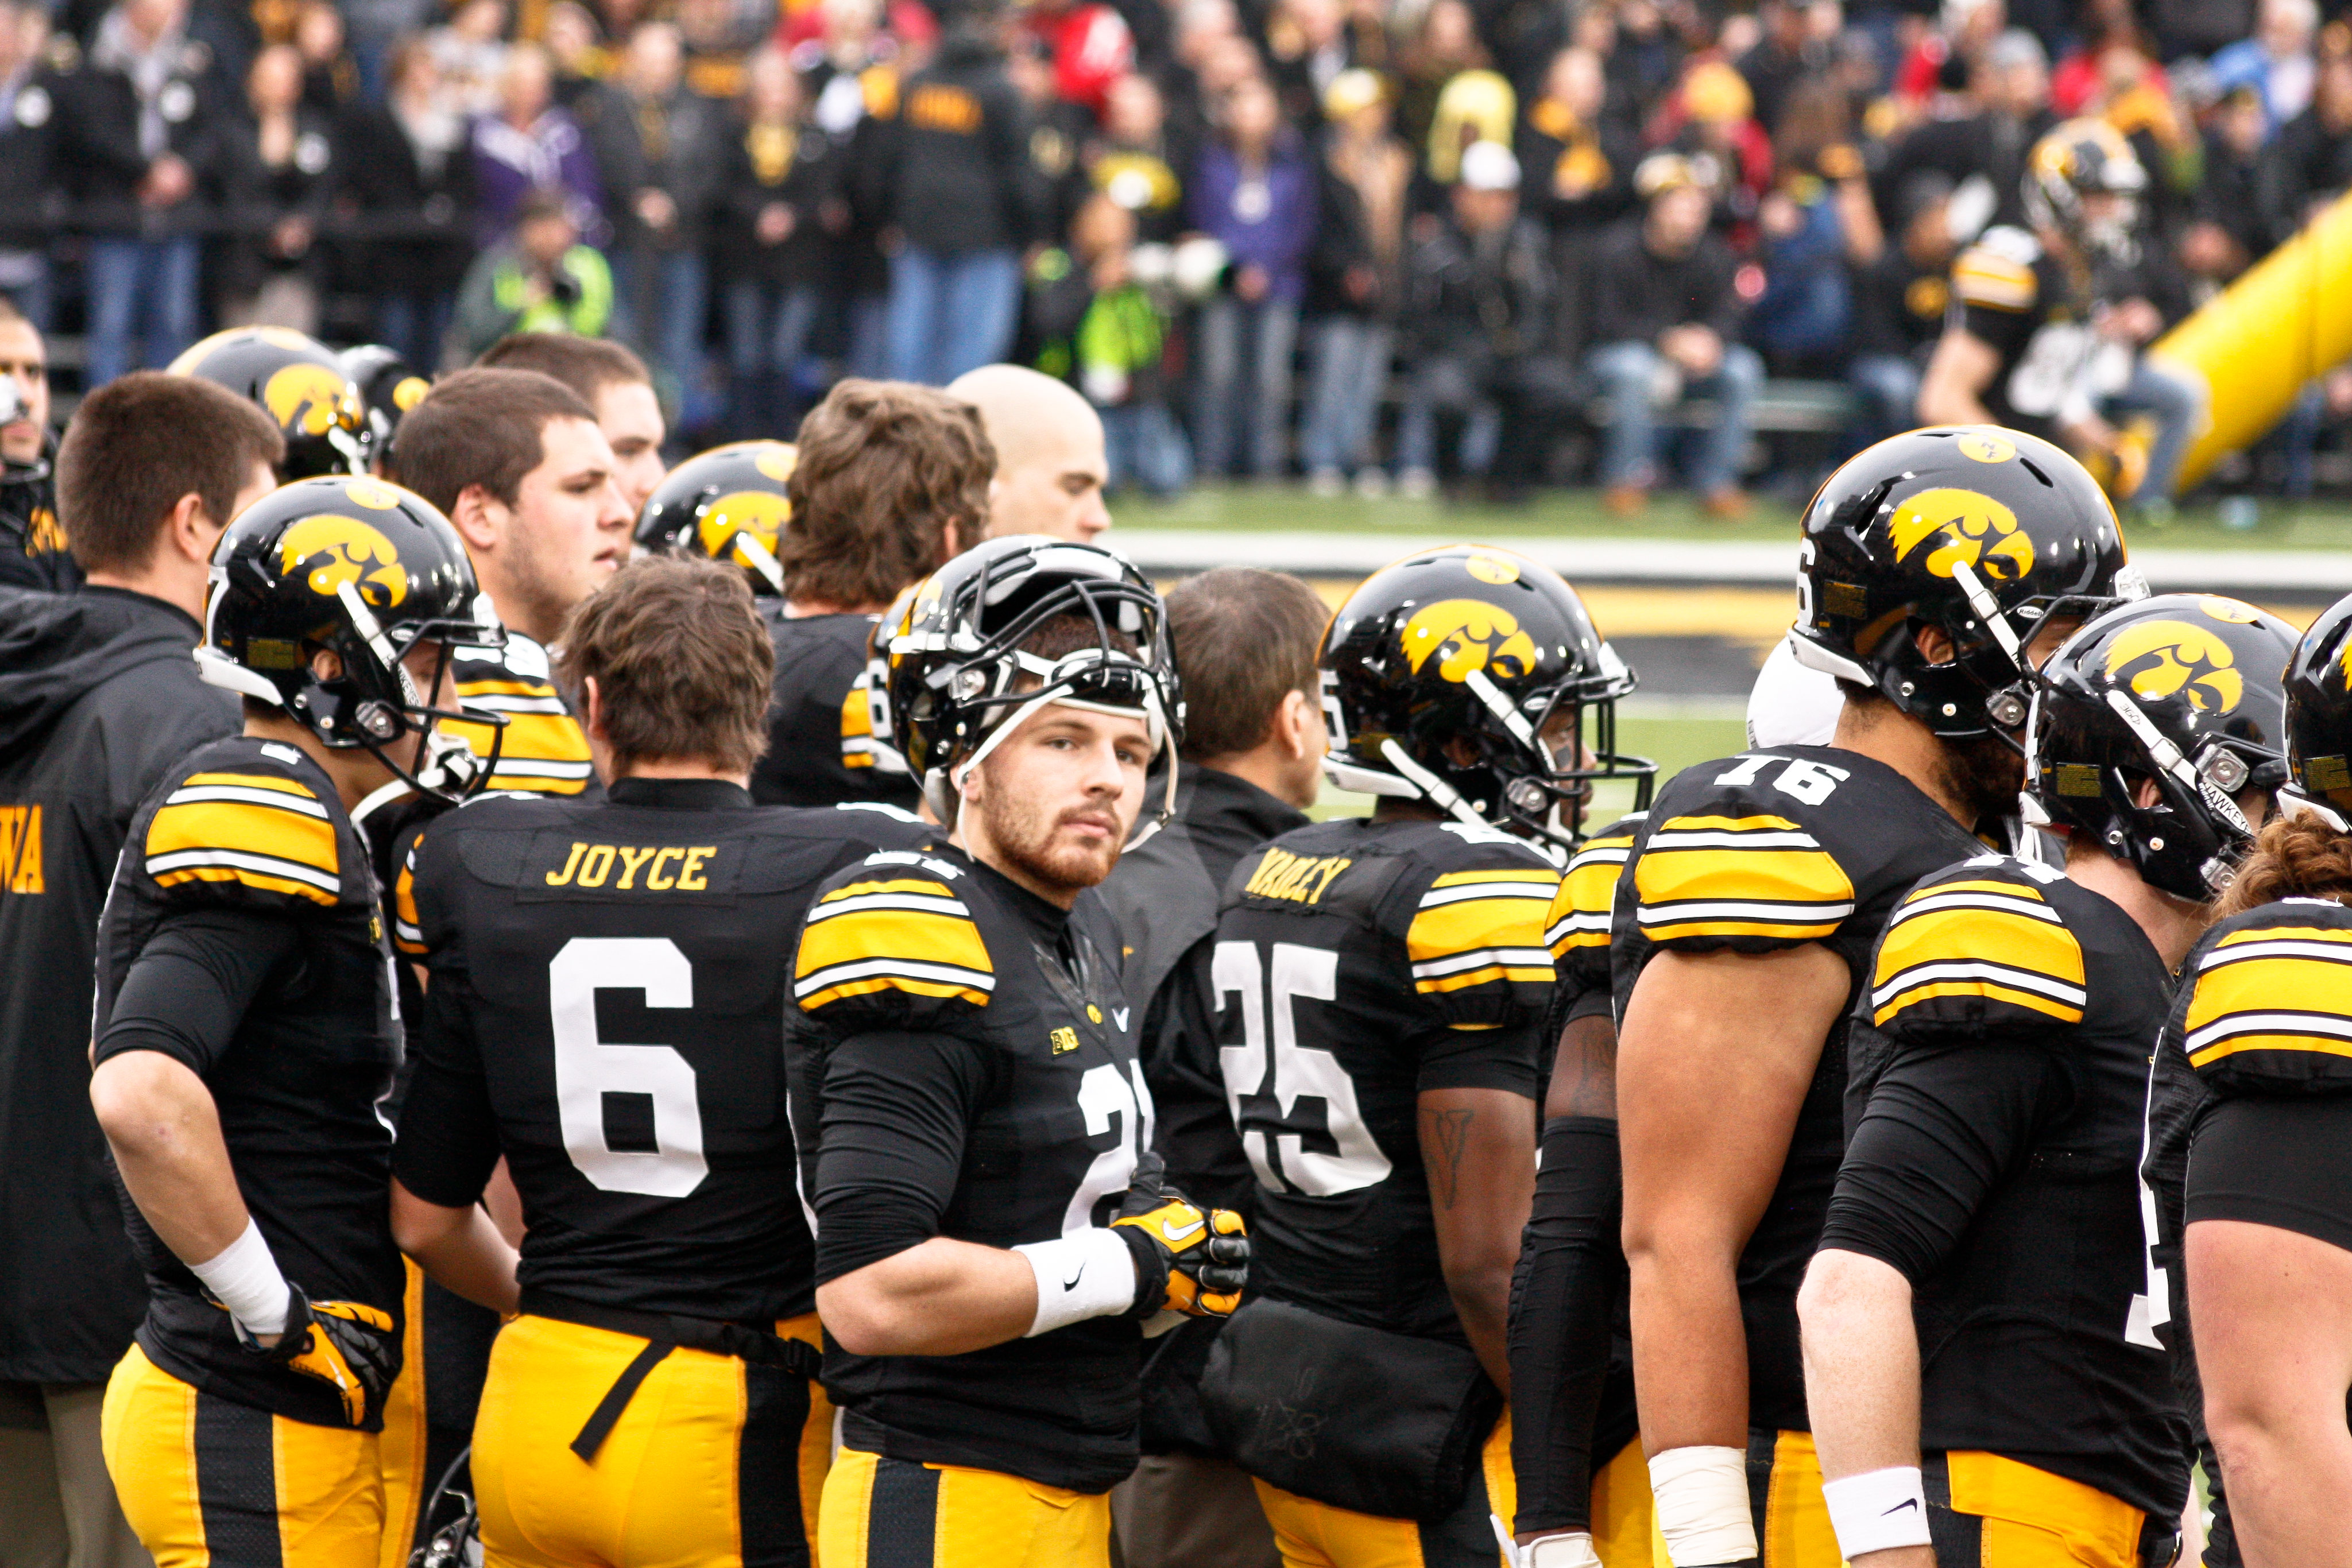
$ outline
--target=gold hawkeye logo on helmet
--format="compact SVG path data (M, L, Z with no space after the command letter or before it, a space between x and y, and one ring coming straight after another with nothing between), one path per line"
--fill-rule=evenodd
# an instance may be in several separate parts
M271 375L262 392L264 405L283 429L313 435L322 434L349 417L348 402L355 402L350 382L336 369L305 361L286 366Z
M356 519L330 514L305 518L288 529L279 541L280 570L289 575L303 573L310 591L323 598L334 598L341 583L353 583L370 606L382 611L396 607L406 598L408 578L390 540L378 530Z
M763 547L772 558L779 551L782 529L790 516L790 504L786 498L769 492L731 492L710 504L698 522L698 536L706 553L715 559L730 559L749 569L754 564L737 556L733 549L738 536L747 532Z
M1472 672L1492 668L1504 678L1514 678L1531 671L1538 656L1535 643L1507 611L1474 600L1449 600L1432 604L1416 613L1405 625L1401 641L1411 668L1417 674L1433 654L1443 653L1437 672L1444 680L1461 684ZM1513 670L1501 668L1507 661L1517 666Z
M2243 682L2231 648L2219 635L2186 621L2162 620L2131 627L2116 638L2106 657L2105 668L2110 678L2124 682L2136 695L2152 700L2180 694L2200 711L2223 715L2234 710L2243 696Z
M2033 569L2035 555L2032 538L2021 531L2014 512L1991 497L1973 490L1946 487L1922 491L1899 503L1888 526L1898 560L1907 561L1921 547L1933 544L1923 563L1930 573L1949 579L1955 564L1964 562L1992 581L2018 581Z

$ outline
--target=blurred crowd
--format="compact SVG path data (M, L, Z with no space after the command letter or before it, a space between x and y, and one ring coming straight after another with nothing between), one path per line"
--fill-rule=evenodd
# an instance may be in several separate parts
M0 289L39 326L82 337L86 386L173 356L213 327L253 323L392 346L420 368L458 365L513 329L568 330L629 340L653 363L685 441L785 433L835 378L863 374L935 383L1006 358L1065 377L1103 413L1116 483L1166 494L1202 477L1302 477L1324 494L1479 484L1507 497L1546 481L1590 477L1623 513L1678 479L1724 516L1742 510L1769 377L1834 385L1839 451L1974 399L1966 355L1937 357L1971 251L2071 253L2024 192L2035 148L2054 127L2094 122L2140 172L2104 267L2076 243L2082 307L2128 362L2068 430L2147 429L2134 459L2159 500L2197 412L2197 390L2144 371L2138 351L2352 183L2352 32L2302 0L0 0ZM2287 484L2308 486L2311 435L2352 403L2352 379L2315 383L2291 421Z

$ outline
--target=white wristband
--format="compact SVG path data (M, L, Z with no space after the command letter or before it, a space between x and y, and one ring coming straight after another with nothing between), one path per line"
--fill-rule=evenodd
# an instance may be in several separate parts
M247 1228L230 1246L208 1260L190 1265L191 1270L249 1335L275 1334L284 1332L290 1305L289 1289L266 1240L249 1217Z
M1823 1482L1823 1495L1843 1558L1850 1560L1868 1552L1932 1544L1919 1467L1892 1467Z
M1124 1239L1107 1228L1092 1228L1055 1240L1021 1245L1013 1249L1026 1259L1036 1279L1037 1313L1024 1337L1034 1337L1084 1320L1123 1312L1133 1305L1137 1283L1133 1253Z
M1739 1563L1759 1557L1749 1497L1745 1450L1727 1446L1693 1446L1666 1450L1648 1459L1656 1524L1675 1568Z

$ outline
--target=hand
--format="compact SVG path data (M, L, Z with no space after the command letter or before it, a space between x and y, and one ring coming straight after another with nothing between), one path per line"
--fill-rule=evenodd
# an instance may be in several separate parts
M634 206L638 218L650 229L666 232L675 225L677 216L676 203L667 193L657 188L648 187L638 192Z
M330 1385L341 1394L348 1424L360 1427L385 1396L396 1371L399 1343L393 1317L378 1309L355 1301L310 1301L299 1287L289 1282L290 1299L285 1332L269 1343L252 1343L254 1352L299 1374Z
M2162 317L2154 306L2145 298L2137 297L2111 305L2097 320L2097 329L2103 335L2118 341L2135 345L2150 340L2162 329Z
M271 247L274 254L282 258L300 257L310 247L313 235L309 220L299 216L290 216L279 221L272 230Z
M1270 279L1265 268L1255 264L1245 264L1237 269L1234 275L1234 287L1235 294L1246 302L1255 303L1265 298L1270 288Z
M1347 297L1353 302L1360 304L1371 300L1377 292L1380 276L1372 267L1359 264L1348 267L1343 275L1342 285Z
M779 245L791 236L796 225L796 216L790 206L781 203L771 203L761 209L755 222L755 236L759 243L765 246Z
M1668 329L1661 338L1659 345L1662 354L1693 378L1703 378L1712 374L1720 363L1723 343L1712 329L1698 324L1685 324Z
M1138 1283L1135 1306L1129 1315L1146 1319L1165 1309L1197 1317L1227 1317L1236 1309L1246 1280L1250 1248L1242 1216L1226 1209L1204 1210L1165 1182L1165 1164L1158 1154L1147 1154L1139 1162L1120 1209L1110 1227L1127 1241L1135 1258Z
M175 154L166 153L152 163L138 190L138 196L142 204L153 207L172 206L184 199L193 191L194 176L187 163Z

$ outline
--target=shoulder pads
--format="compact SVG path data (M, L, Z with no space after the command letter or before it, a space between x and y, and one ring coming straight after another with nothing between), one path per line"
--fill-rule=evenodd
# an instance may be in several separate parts
M934 1027L961 1012L984 1009L996 985L994 970L985 941L964 896L973 885L965 872L943 860L913 851L884 851L829 880L808 914L795 962L794 996L803 1011L842 1031Z
M1892 1035L1945 1034L2023 1028L2039 1030L2082 1022L2086 1003L2084 958L2080 942L2039 888L2053 873L2008 857L1990 854L1925 878L1897 906L1880 946L1872 976L1872 1021Z
M290 770L278 770L258 755L250 760L186 773L150 820L142 849L144 872L166 894L225 895L234 901L273 904L301 901L331 908L340 902L342 887L336 812Z
M2187 979L2191 989L2181 1024L2188 1060L2200 1075L2218 1090L2274 1094L2340 1090L2352 1084L2352 911L2332 901L2292 899L2259 907L2219 925L2191 956Z

